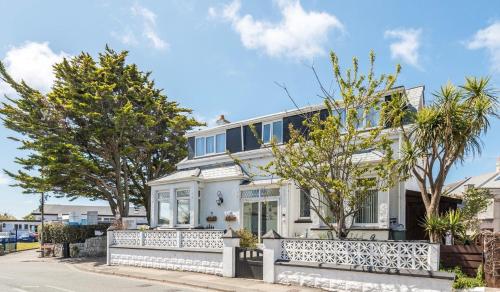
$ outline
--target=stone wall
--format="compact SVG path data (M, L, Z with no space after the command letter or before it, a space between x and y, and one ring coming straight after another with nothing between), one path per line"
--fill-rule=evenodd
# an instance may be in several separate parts
M107 240L106 236L101 236L99 237L95 237L87 239L84 243L74 243L70 244L70 257L100 257L106 255L106 248ZM57 257L63 257L63 244L54 244L54 255ZM79 253L75 253L77 248L78 252Z
M185 250L177 249L166 250L139 248L109 247L110 265L123 265L143 267L162 269L197 272L218 275L222 275L223 265L222 251Z
M291 265L285 265L275 264L276 283L288 285L298 285L318 288L330 291L385 291L389 292L404 291L425 292L437 291L451 291L453 279L435 277L431 277L424 275L417 275L407 276L385 273L380 273L336 269L320 268L317 267L311 268L299 265L295 266Z

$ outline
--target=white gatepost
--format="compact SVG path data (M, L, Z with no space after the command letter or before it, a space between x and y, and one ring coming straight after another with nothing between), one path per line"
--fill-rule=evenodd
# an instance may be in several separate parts
M429 246L428 261L429 265L429 269L432 271L439 271L440 255L440 244L432 243L430 243Z
M271 230L262 237L263 241L263 281L269 283L275 283L275 262L281 258L281 242L283 238L274 230Z
M234 278L235 276L236 269L235 265L236 249L240 244L240 236L231 228L229 228L226 233L222 236L223 242L223 266L222 275L225 277L229 277Z
M113 229L111 226L107 231L107 244L106 257L106 261L107 265L111 265L111 253L110 248L112 244L113 240Z

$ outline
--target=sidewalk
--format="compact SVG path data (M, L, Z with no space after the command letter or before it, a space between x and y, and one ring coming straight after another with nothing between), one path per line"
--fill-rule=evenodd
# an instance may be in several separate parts
M197 288L221 291L241 291L256 292L263 291L268 292L272 291L285 292L306 292L321 291L318 289L295 286L288 286L276 284L268 284L258 280L235 278L227 278L200 273L175 271L145 268L122 266L107 266L105 262L105 258L90 258L66 259L52 258L53 260L65 263L82 271L119 276L163 282L173 284L188 286L193 288Z

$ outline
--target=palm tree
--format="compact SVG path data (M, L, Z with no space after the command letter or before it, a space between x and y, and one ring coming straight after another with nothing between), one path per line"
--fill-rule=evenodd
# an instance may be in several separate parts
M389 121L395 126L399 126L402 130L404 139L400 168L400 173L407 177L412 176L416 178L426 210L427 216L438 216L439 202L442 195L446 195L443 189L446 178L452 166L458 162L463 162L466 157L480 154L482 149L481 135L487 132L491 119L499 117L497 112L498 102L495 93L489 85L489 78L481 78L471 77L466 79L464 85L458 87L450 83L441 87L440 91L434 94L434 102L417 112L410 112L406 106L408 102L407 97L403 94L393 97L387 108L386 114Z

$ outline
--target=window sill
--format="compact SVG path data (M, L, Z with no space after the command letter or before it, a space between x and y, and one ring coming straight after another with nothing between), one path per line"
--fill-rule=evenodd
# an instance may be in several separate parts
M295 219L294 223L312 223L312 220L308 218L300 218L296 220Z

